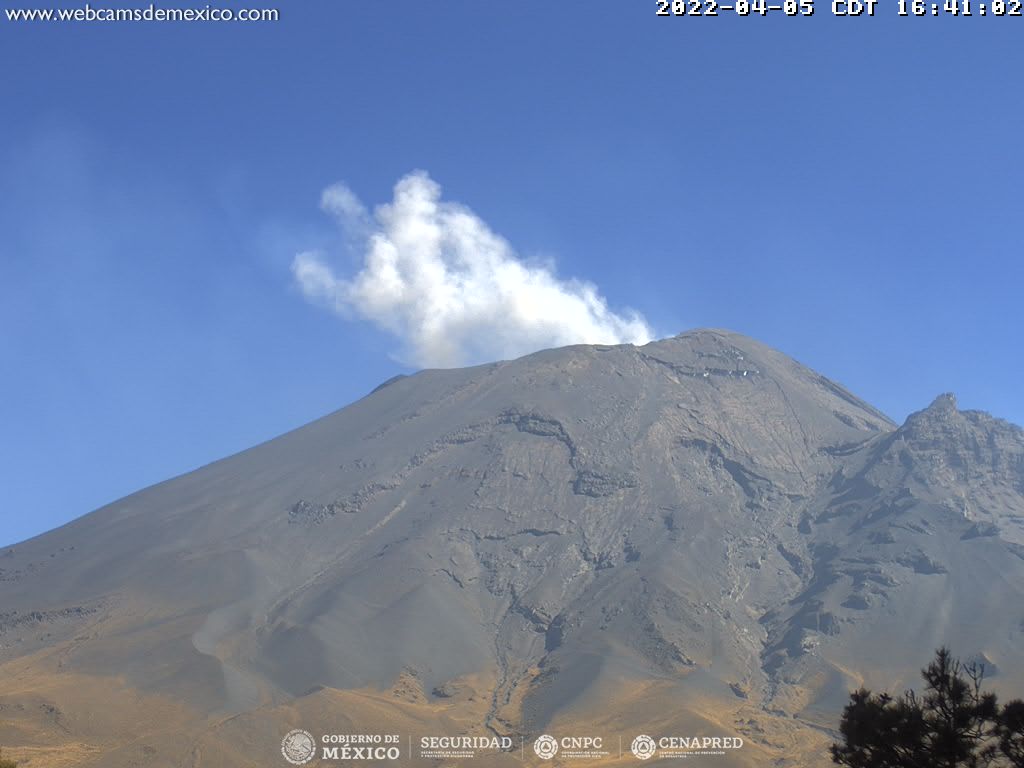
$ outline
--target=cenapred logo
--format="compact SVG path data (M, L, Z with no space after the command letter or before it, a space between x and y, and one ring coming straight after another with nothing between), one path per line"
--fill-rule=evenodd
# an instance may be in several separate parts
M647 734L642 734L633 739L631 746L631 751L634 756L641 760L646 760L654 756L657 750L657 746L655 740Z
M317 744L311 733L301 729L294 729L286 734L282 741L281 750L284 760L293 765L303 765L309 762L316 754Z
M630 748L633 756L641 760L648 760L657 754L663 758L684 758L697 756L710 757L726 755L728 750L737 750L742 748L744 743L741 737L702 736L662 736L655 738L643 733L634 738Z
M552 759L558 752L559 747L556 739L552 736L545 734L537 738L534 743L533 748L538 757L545 760Z

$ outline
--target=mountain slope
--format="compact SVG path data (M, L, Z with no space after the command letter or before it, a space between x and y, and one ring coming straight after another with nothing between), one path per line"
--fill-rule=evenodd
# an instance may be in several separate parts
M652 730L742 734L748 746L720 764L813 763L851 685L911 681L933 646L945 641L996 666L998 683L1021 688L1024 568L1024 440L1020 429L941 399L900 426L821 375L750 339L723 331L696 331L638 348L577 346L472 369L431 371L393 380L345 409L261 446L141 492L0 555L0 670L16 683L0 684L0 707L26 714L0 725L0 739L43 766L61 758L47 743L82 750L75 764L280 765L277 741L291 725L377 729L387 722L407 733L488 732L526 737L554 729L600 728L610 736ZM140 701L164 714L126 728L118 716L102 727L82 714L96 700L114 712Z

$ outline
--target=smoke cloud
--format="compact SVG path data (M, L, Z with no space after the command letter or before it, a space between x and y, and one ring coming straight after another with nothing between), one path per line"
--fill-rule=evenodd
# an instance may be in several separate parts
M362 318L395 335L403 345L398 355L406 362L422 367L448 367L516 357L543 348L579 343L645 343L652 338L652 330L637 312L614 313L593 284L575 279L559 279L551 266L528 263L467 207L441 199L441 189L425 172L416 172L403 177L394 187L394 200L369 212L348 187L340 183L324 191L320 206L339 220L362 260L361 270L349 278L339 276L321 253L307 252L295 255L291 270L307 299L328 306L343 316Z

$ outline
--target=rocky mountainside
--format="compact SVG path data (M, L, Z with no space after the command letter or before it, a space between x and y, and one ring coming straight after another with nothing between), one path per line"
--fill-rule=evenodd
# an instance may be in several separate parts
M995 687L1024 691L1024 432L980 412L961 412L946 394L899 426L837 384L753 340L724 331L695 331L644 346L578 346L542 352L509 362L395 378L353 405L270 442L121 500L62 528L0 552L0 744L28 765L281 766L280 738L291 726L329 732L492 733L527 739L546 731L600 731L610 738L644 732L713 733L744 738L744 749L712 761L716 765L823 765L825 746L850 687L896 688L916 684L917 672L940 643L987 664ZM638 763L616 749L602 764Z

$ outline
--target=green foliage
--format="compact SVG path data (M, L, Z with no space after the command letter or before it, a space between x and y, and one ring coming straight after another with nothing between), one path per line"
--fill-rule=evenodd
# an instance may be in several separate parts
M926 685L923 697L909 691L896 698L884 693L874 694L865 689L854 692L839 724L843 742L831 745L831 755L834 763L852 768L1024 768L1024 702L1015 700L1000 708L995 695L982 690L984 666L976 664L964 665L945 648L940 648L932 662L922 672Z

